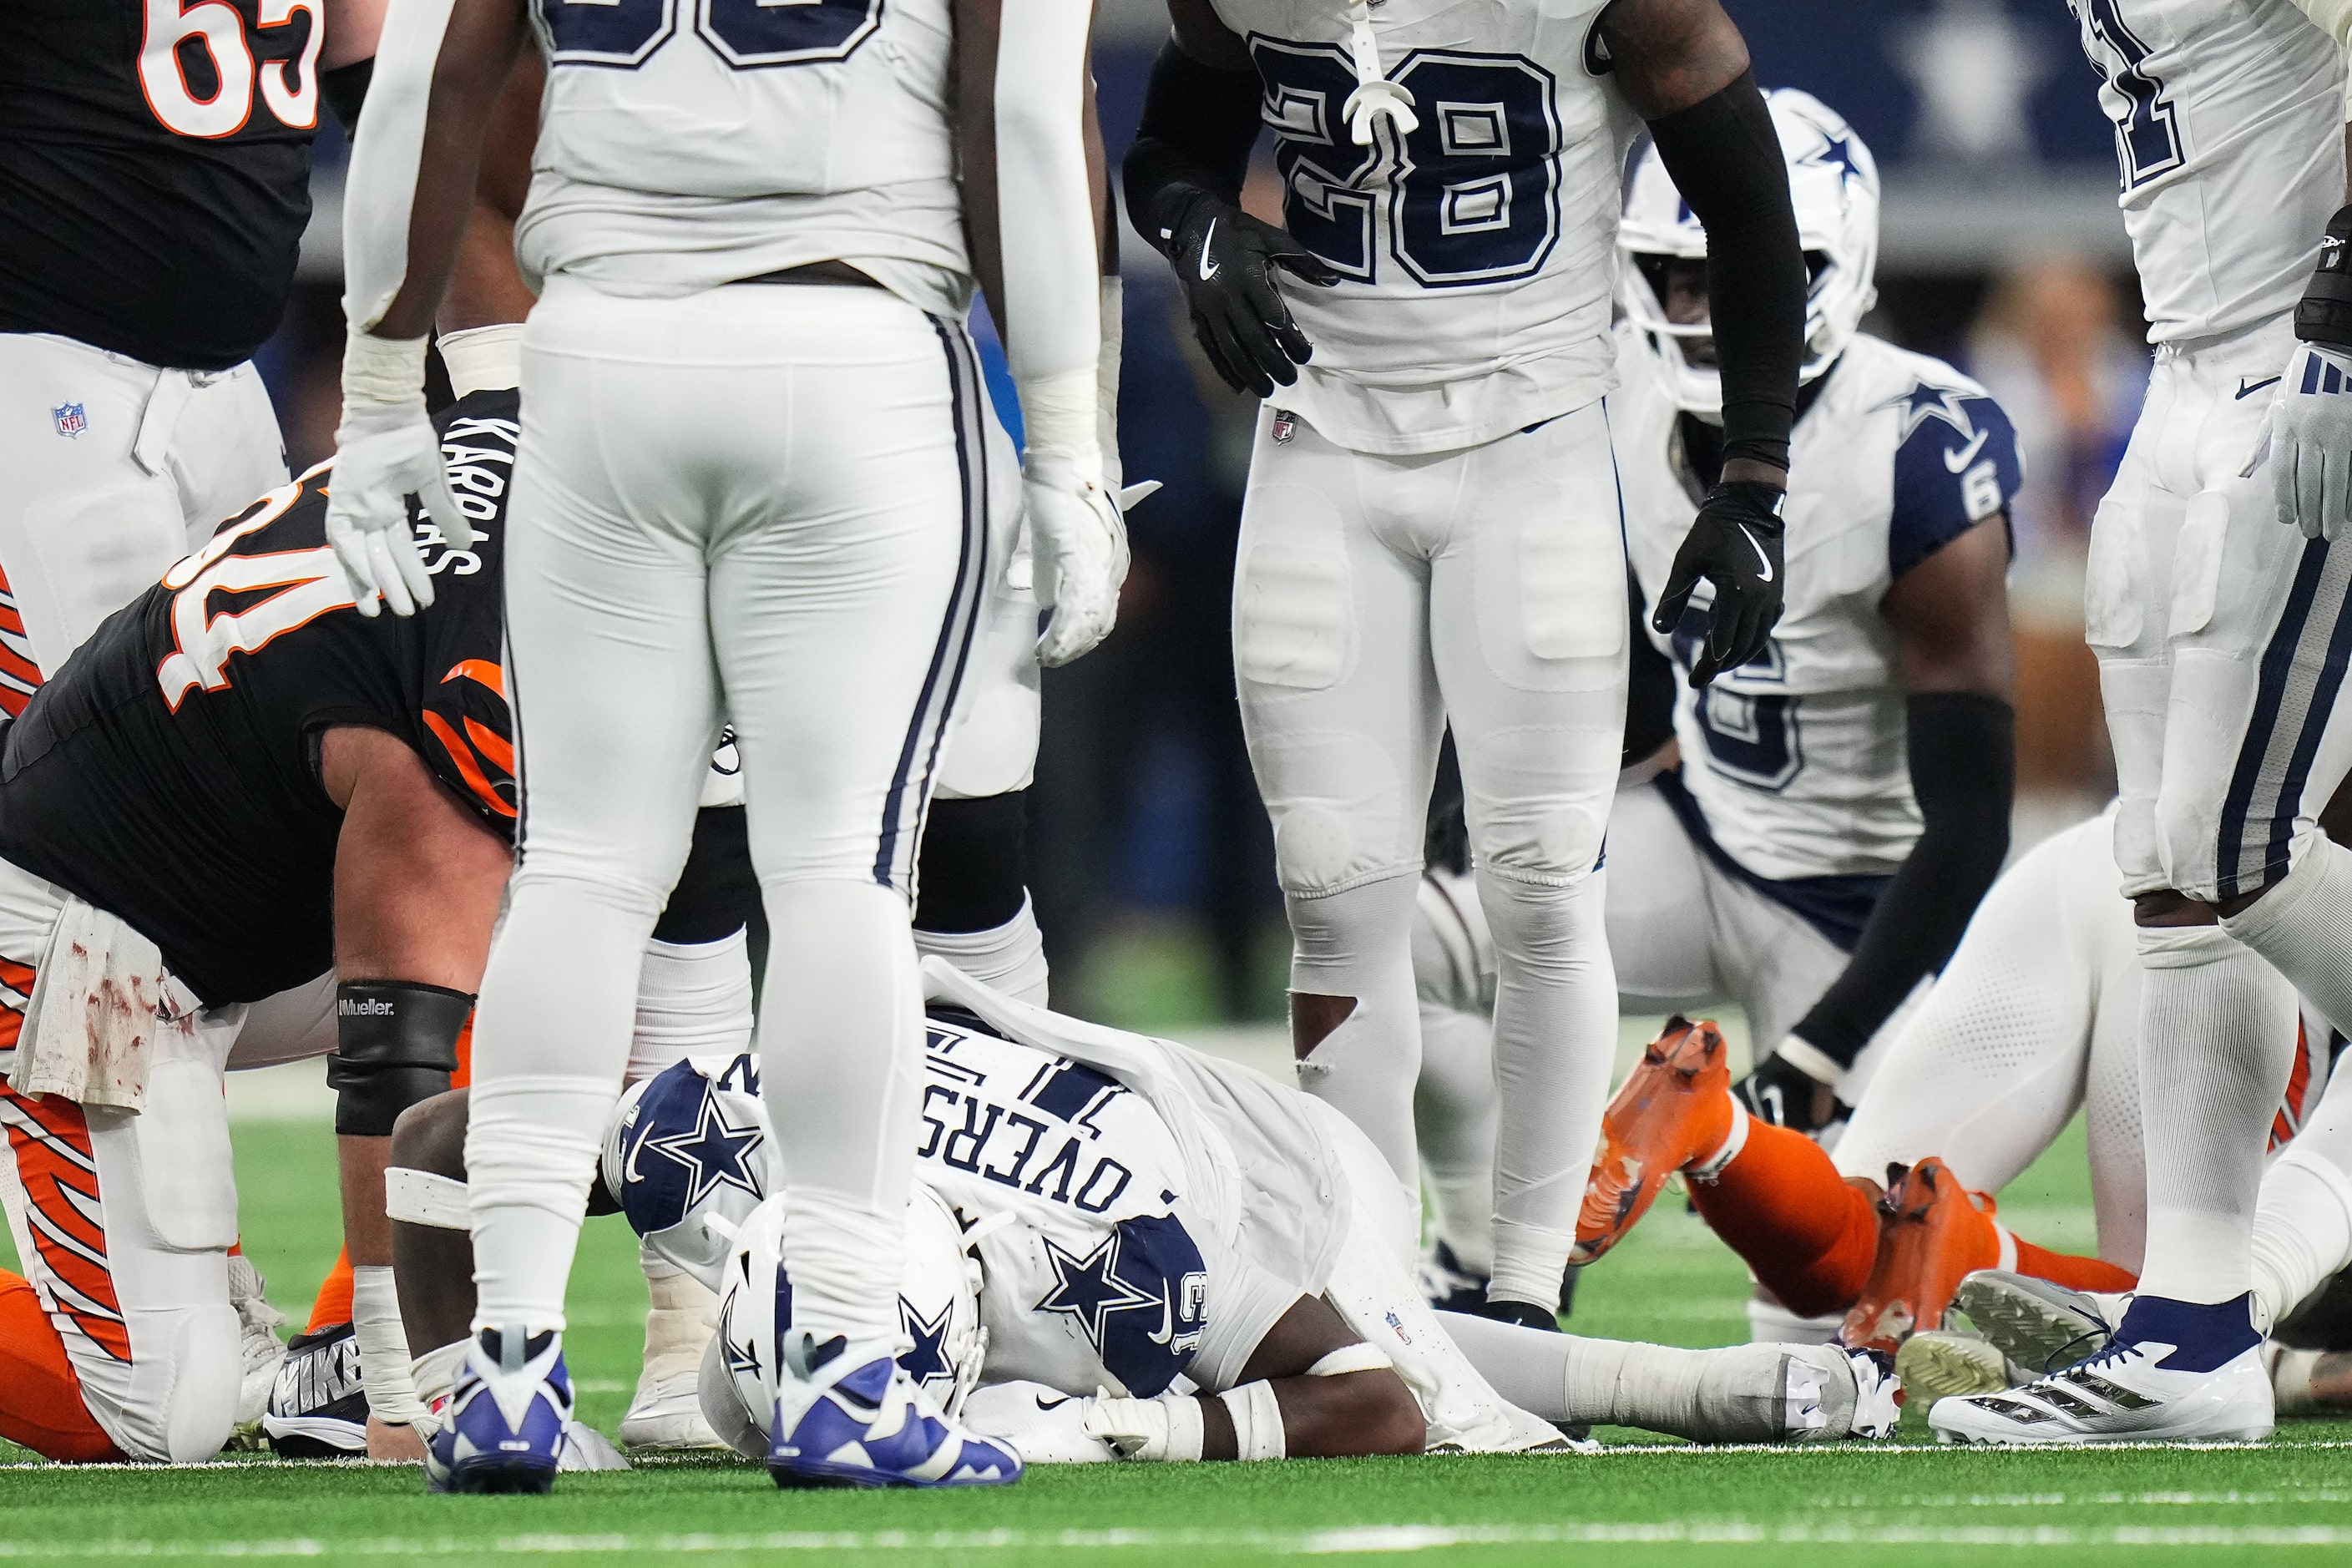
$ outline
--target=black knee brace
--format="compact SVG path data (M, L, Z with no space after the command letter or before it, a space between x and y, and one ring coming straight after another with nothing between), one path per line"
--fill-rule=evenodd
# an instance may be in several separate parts
M337 1094L336 1131L344 1136L389 1137L402 1110L447 1090L457 1065L457 1041L472 1010L473 995L433 985L400 981L352 981L337 985L337 1052L329 1059L328 1082Z
M951 933L991 931L1017 917L1027 896L1025 881L1025 790L981 798L934 800L929 808L919 857L919 900L912 924L919 930Z

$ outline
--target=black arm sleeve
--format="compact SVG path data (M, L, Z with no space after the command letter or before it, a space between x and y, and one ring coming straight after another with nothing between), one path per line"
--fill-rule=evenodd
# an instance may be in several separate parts
M354 132L372 77L373 57L322 73L320 82L322 96L347 134Z
M1648 123L1662 163L1708 237L1707 274L1713 336L1721 367L1725 457L1754 458L1785 468L1803 349L1807 273L1789 190L1784 156L1770 115L1750 71L1699 103Z
M1123 161L1122 182L1131 222L1145 239L1164 253L1190 203L1203 192L1237 204L1260 127L1261 89L1255 74L1215 69L1185 54L1171 38L1158 54L1150 77L1136 140Z
M1846 969L1793 1030L1802 1039L1847 1067L1923 975L1941 971L2006 856L2014 784L2014 712L2009 702L1974 693L1925 693L1907 700L1908 770L1924 820L1922 836L1871 913Z

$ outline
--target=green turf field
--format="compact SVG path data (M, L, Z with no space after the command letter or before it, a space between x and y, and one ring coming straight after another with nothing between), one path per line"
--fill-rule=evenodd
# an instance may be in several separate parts
M1419 1561L1801 1564L1875 1562L1979 1563L2013 1550L2074 1563L2352 1560L2352 1423L2301 1423L2266 1449L2028 1455L1895 1447L1705 1452L1603 1431L1619 1447L1598 1456L1041 1470L1008 1492L969 1494L778 1493L756 1468L677 1465L566 1479L553 1499L427 1499L411 1469L267 1461L178 1470L0 1468L0 1557L42 1560L210 1557L481 1560L541 1553L638 1562L835 1561L845 1563L1213 1564L1276 1556L1411 1555ZM1583 1282L1575 1328L1699 1346L1744 1337L1742 1268L1672 1197ZM247 1124L237 1130L245 1234L279 1302L298 1318L336 1248L331 1134L320 1126ZM624 1224L590 1221L573 1285L570 1354L584 1418L612 1430L635 1377L644 1291ZM2003 1195L2003 1214L2026 1236L2053 1246L2089 1246L2091 1226L2078 1131Z

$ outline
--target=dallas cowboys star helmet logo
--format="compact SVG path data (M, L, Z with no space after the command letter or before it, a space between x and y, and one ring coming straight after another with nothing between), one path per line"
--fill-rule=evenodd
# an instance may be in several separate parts
M749 1167L749 1156L763 1141L763 1132L756 1126L738 1126L729 1121L717 1093L702 1096L694 1126L647 1137L640 1144L640 1153L656 1153L681 1167L687 1173L687 1189L683 1207L690 1211L720 1188L733 1186L757 1201L762 1194Z
M911 1342L911 1348L898 1357L898 1363L911 1380L926 1388L936 1384L942 1390L952 1390L957 1372L946 1354L945 1343L953 1314L953 1302L942 1303L935 1319L925 1320L902 1295L898 1304L902 1329Z

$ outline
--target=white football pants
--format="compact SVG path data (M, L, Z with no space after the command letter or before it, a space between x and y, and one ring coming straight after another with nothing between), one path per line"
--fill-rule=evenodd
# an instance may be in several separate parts
M524 799L520 859L479 1003L468 1149L481 1326L557 1327L585 1189L623 1073L643 944L687 855L698 794L723 710L735 726L751 843L772 934L760 1035L794 1268L795 1326L866 1342L898 1333L895 1296L914 1123L922 1005L908 925L909 875L945 724L963 674L988 558L986 399L966 334L877 289L739 284L677 300L618 299L557 277L525 329L521 441L509 526L509 631Z
M250 363L217 374L161 369L63 337L45 334L0 334L0 469L9 477L0 494L0 564L38 669L52 673L104 618L154 584L173 563L208 537L217 524L287 479L283 442L270 397ZM0 618L0 704L22 676L11 669L5 615Z
M1255 772L1274 826L1277 868L1295 938L1292 992L1352 998L1352 1011L1300 1066L1302 1085L1354 1120L1410 1187L1417 1182L1412 1107L1421 1054L1410 940L1425 816L1440 735L1450 720L1460 758L1480 895L1498 954L1494 1042L1502 1107L1496 1163L1494 1291L1534 1303L1555 1300L1599 1128L1614 1042L1614 994L1595 874L1616 774L1624 707L1626 623L1621 517L1604 414L1598 404L1475 449L1405 458L1352 453L1269 407L1261 411L1239 540L1233 627L1242 714Z

